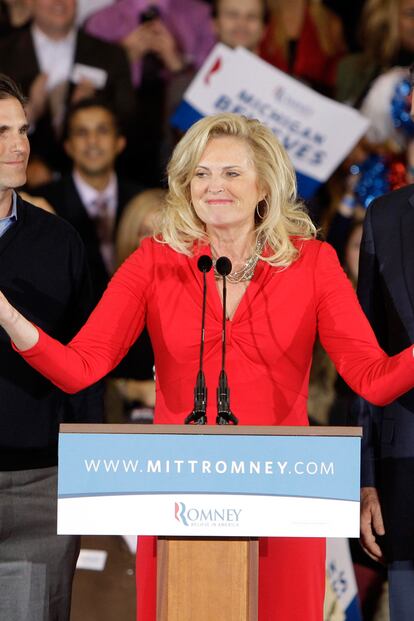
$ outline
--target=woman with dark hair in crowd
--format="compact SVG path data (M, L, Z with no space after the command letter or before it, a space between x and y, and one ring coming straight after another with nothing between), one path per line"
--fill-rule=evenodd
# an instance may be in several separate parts
M138 340L118 366L114 374L114 384L123 402L124 417L131 422L152 422L155 402L154 357L147 329L144 329ZM157 224L165 207L166 189L153 188L145 190L132 199L124 209L119 224L115 242L116 256L116 263L118 267L137 249L145 238L153 235L159 228Z

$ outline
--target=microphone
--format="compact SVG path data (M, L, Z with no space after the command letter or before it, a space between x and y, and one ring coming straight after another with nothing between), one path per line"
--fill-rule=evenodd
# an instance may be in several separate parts
M228 386L228 381L225 369L226 341L226 298L227 294L226 277L231 273L232 267L231 260L223 256L216 260L216 271L223 277L223 307L222 330L222 366L219 378L219 384L217 390L217 413L216 424L220 425L229 424L238 424L238 420L230 410L230 390Z
M211 270L212 264L212 259L207 255L203 255L199 257L197 264L198 269L203 273L203 293L202 314L201 331L200 354L199 369L194 390L194 406L193 410L185 419L184 424L198 424L202 425L207 424L206 408L207 406L207 390L203 368L203 360L205 336L205 323L206 301L207 287L206 274Z

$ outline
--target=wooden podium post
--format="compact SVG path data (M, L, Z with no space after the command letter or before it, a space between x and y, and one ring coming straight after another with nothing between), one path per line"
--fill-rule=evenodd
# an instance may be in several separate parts
M210 621L214 619L226 619L226 621L257 621L258 615L257 603L258 575L258 539L242 538L223 539L211 538L177 538L159 537L157 555L158 569L157 582L157 621Z

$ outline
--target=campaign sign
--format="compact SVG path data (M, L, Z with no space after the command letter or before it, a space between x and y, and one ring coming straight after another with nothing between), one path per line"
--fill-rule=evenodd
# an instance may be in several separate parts
M359 536L360 437L269 435L242 434L150 433L61 433L59 439L58 534L128 534L182 536L305 536L355 537Z
M359 602L357 585L354 570L348 539L337 538L333 539L327 539L326 560L326 564L327 576L338 603L344 614L343 621L363 621Z
M271 129L286 149L297 172L299 193L304 198L309 198L321 183L327 180L367 130L369 121L355 110L319 94L310 88L267 63L244 48L231 49L221 44L217 44L184 94L184 99L172 117L172 124L185 131L196 121L204 116L225 112L231 112L258 119Z

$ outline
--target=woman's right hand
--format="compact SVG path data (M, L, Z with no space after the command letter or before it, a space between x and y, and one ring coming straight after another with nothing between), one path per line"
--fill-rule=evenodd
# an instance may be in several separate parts
M31 348L39 341L39 333L36 327L21 315L8 301L4 295L0 290L0 325L10 337L17 349L23 351Z
M16 321L18 314L17 310L10 304L4 295L0 290L0 324L7 332L7 326L12 325Z

